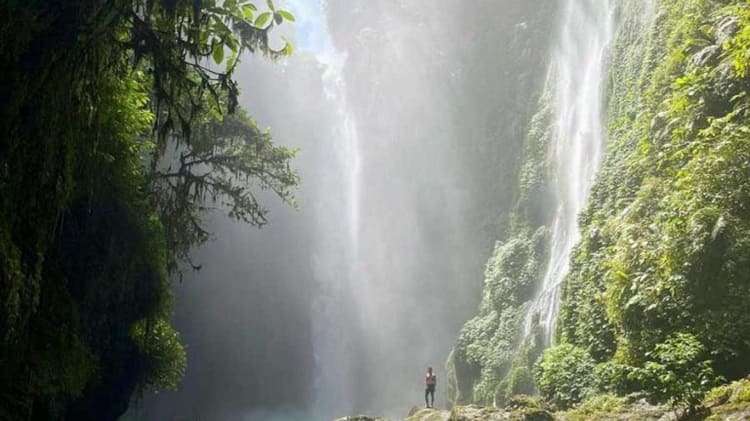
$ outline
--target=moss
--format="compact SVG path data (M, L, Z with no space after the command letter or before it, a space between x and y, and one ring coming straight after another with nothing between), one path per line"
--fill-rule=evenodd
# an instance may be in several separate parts
M703 404L707 407L712 407L720 405L728 402L732 394L733 390L731 385L721 385L710 390L706 395L703 400Z
M418 408L414 407L409 413L409 416L403 420L406 421L444 421L446 417L444 411L428 408Z
M583 416L608 413L613 414L625 412L628 409L624 398L609 393L592 396L586 399L576 408L570 411L569 413Z
M533 288L541 274L541 264L546 234L544 228L531 232L527 230L504 242L498 242L487 265L485 273L485 286L478 316L466 323L460 332L456 347L452 353L448 365L452 374L449 387L454 402L461 403L502 404L508 396L518 393L532 393L534 389L528 372L533 362L535 345L533 336L527 344L520 341L526 309L533 294Z
M731 398L731 402L735 403L742 402L750 402L750 380L744 378L743 380L736 382L736 388L734 393Z
M750 403L746 402L741 402L739 403L729 403L716 408L712 408L710 414L706 419L706 421L738 420L737 421L750 419Z
M709 408L717 407L723 405L736 409L743 407L750 402L750 378L744 378L731 383L719 386L714 388L707 393L703 400L703 405Z
M554 420L553 415L549 412L545 410L536 408L527 408L516 410L511 412L509 419L512 421L550 421Z
M508 399L505 405L505 410L511 411L521 409L543 409L544 406L540 396L522 395L514 395Z

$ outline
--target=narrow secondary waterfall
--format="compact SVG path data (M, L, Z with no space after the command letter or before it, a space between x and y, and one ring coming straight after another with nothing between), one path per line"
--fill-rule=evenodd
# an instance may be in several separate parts
M550 79L547 89L551 89L553 105L553 137L550 147L550 155L553 160L553 174L552 185L556 195L557 206L552 224L548 265L539 292L527 314L524 337L530 333L535 315L539 315L539 325L543 329L545 345L552 344L560 298L560 284L568 271L572 248L581 239L576 218L585 205L591 185L600 163L604 141L602 98L608 50L614 31L614 14L615 2L611 0L567 0L563 10L562 26L553 49Z

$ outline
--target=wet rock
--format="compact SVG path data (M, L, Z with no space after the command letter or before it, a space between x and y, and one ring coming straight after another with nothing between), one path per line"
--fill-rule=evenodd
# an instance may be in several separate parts
M509 420L511 415L507 412L501 409L493 407L482 407L474 405L468 405L466 406L457 406L451 411L449 421L467 421L490 420Z
M448 421L450 416L450 412L446 410L442 410L431 408L418 408L414 407L410 412L408 417L403 420L406 421Z
M717 27L716 34L717 43L721 45L732 37L736 34L739 28L739 18L733 14L722 19Z
M721 46L715 45L711 45L701 49L698 53L694 54L691 60L691 65L698 67L704 66L711 65L715 64L720 58L722 50Z

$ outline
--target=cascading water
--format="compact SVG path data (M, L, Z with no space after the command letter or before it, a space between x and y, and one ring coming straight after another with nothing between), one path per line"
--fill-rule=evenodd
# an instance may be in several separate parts
M560 299L560 284L568 271L572 248L581 239L576 218L585 205L589 191L600 162L605 135L602 120L603 91L608 49L613 36L615 24L614 15L615 2L611 0L567 0L562 10L563 16L561 29L553 50L550 79L547 89L551 89L553 105L553 137L550 147L550 155L553 161L552 187L556 194L556 208L552 224L548 264L539 292L527 313L524 336L529 336L537 315L546 346L552 343Z
M338 126L331 130L337 145L330 157L332 170L326 184L327 193L316 202L325 205L316 212L316 252L313 258L313 272L316 283L320 287L319 295L315 297L311 321L316 368L312 407L310 414L321 419L339 413L348 413L354 411L355 389L351 372L356 369L351 364L351 350L347 343L353 339L340 333L356 331L355 321L351 319L351 309L346 306L353 301L352 284L357 277L359 248L358 230L359 224L359 182L360 164L359 137L355 119L347 105L346 88L341 68L345 60L345 56L332 48L330 39L321 27L327 54L317 58L327 67L323 77L325 95L335 107ZM341 219L332 220L330 215L336 215Z
M342 332L352 332L355 328L351 319L351 312L344 307L353 300L352 282L357 278L359 210L359 154L357 129L353 118L346 110L343 83L337 70L333 69L328 76L332 78L328 83L332 98L339 107L338 113L341 118L342 124L338 134L344 142L336 158L339 163L341 180L347 184L344 188L343 203L347 212L346 219L341 222L345 229L345 238L341 238L338 247L328 249L328 253L321 253L322 262L341 266L335 262L345 262L338 272L330 267L320 267L316 264L315 276L322 289L316 312L312 316L314 335L314 346L318 368L318 375L314 398L315 411L320 414L347 413L354 410L352 404L355 400L355 390L351 373L354 369L349 363L351 356L346 342L353 338L341 335ZM330 233L320 232L317 238L330 239ZM324 230L330 227L330 223L320 223ZM339 276L331 277L332 273Z
M184 314L195 315L195 308L213 309L211 323L199 323L197 316L184 322L197 343L205 343L206 332L213 332L217 343L227 344L200 352L193 346L189 388L166 403L156 420L186 414L212 419L237 419L236 413L248 420L329 419L351 413L376 413L399 418L422 399L422 377L427 366L435 366L439 380L437 406L445 405L448 376L441 368L461 326L476 310L482 261L489 250L478 237L493 237L504 228L497 220L499 206L512 202L512 186L497 190L497 181L517 157L527 110L544 70L539 66L548 41L541 28L553 12L523 0L478 2L468 25L454 25L455 17L466 13L466 1L446 0L435 8L430 0L352 2L348 0L286 0L297 19L295 48L301 52L280 67L254 63L245 69L253 112L263 124L271 124L276 139L301 148L297 163L304 184L299 193L301 213L282 219L284 207L274 214L274 224L260 233L221 223L230 241L221 249L212 244L208 268L218 268L210 279L233 281L221 284L201 283L191 302L215 305L186 304ZM599 105L603 58L611 26L611 0L560 0L570 2L555 59L550 96L556 98L557 129L555 150L560 194L549 273L537 304L542 313L554 315L548 284L559 284L575 238L575 220L598 161L601 134ZM509 45L492 58L484 53L502 39ZM268 382L279 390L269 396Z

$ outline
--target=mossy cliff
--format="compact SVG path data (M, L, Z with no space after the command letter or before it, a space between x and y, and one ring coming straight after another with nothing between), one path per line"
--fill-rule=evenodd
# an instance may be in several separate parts
M547 175L549 171L546 153L551 134L549 95L541 95L538 111L533 118L527 138L519 174L518 198L510 219L508 234L504 241L498 241L486 266L484 287L478 315L464 325L448 363L448 390L450 401L457 403L502 403L506 398L519 393L534 393L530 367L540 353L539 339L532 334L519 352L524 320L528 307L545 268L548 238L547 224L550 218Z
M533 334L524 340L520 334L527 306L544 270L549 214L544 212L549 182L546 153L549 136L549 110L543 97L527 137L516 204L508 235L499 242L487 265L484 290L478 316L466 324L448 361L453 402L499 404L514 394L539 392L560 407L577 405L582 399L599 393L640 394L652 401L697 406L705 391L717 384L750 374L750 315L747 311L750 295L750 108L748 68L750 53L750 8L745 1L668 0L629 0L619 2L617 34L611 52L606 97L608 137L604 160L579 223L583 234L564 284L556 338L565 353L551 349L538 361L541 346ZM565 358L567 364L557 364L556 358Z

